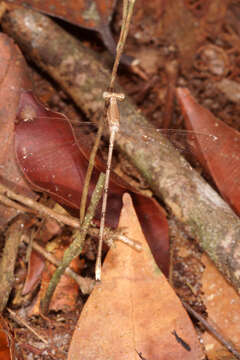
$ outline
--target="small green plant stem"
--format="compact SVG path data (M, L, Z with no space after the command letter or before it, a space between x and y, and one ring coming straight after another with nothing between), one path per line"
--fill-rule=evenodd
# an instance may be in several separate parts
M90 225L94 216L95 211L98 204L101 198L103 190L105 179L105 175L101 173L99 177L98 181L93 193L92 198L82 225L81 230L76 230L73 236L73 241L65 252L61 263L56 270L50 282L44 297L41 302L41 310L43 314L47 314L49 308L50 302L56 287L61 277L64 273L66 269L74 258L80 255L87 232Z

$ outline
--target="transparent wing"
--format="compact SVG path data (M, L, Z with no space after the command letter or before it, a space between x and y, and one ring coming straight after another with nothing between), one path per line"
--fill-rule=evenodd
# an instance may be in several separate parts
M196 132L187 130L173 129L159 129L150 126L146 128L148 135L142 135L142 139L147 146L152 143L156 141L155 134L160 134L164 136L175 146L177 150L186 155L191 154L197 143L203 140L206 145L203 151L208 151L209 147L213 146L213 143L220 140L216 135L210 134L202 132ZM72 121L71 123L74 133L79 144L84 148L86 152L90 152L97 132L97 126L90 122L86 122ZM101 149L103 152L108 148L108 144L107 139L104 139L101 144ZM48 121L54 121L54 119L60 119L52 117ZM162 145L167 147L167 144Z

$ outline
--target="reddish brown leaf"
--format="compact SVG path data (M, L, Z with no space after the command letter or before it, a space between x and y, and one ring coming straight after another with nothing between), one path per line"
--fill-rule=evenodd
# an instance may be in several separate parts
M127 228L128 236L135 239L141 243L143 249L140 253L120 243L110 249L108 253L103 266L101 283L97 284L84 307L75 330L68 355L68 360L123 360L139 359L137 352L142 355L145 360L172 359L196 360L204 358L193 326L180 301L162 274L158 269L155 263L142 232L129 195L124 194L124 207L122 211L119 226ZM181 338L185 346L180 341L174 334Z
M240 214L240 137L240 133L227 125L222 121L218 119L209 111L197 103L195 99L191 95L188 89L179 88L177 91L178 100L179 100L184 117L187 129L192 130L197 133L194 138L194 143L191 138L191 145L194 154L204 167L210 173L218 188L221 194L237 213ZM212 134L213 138L197 136L198 133Z
M24 92L21 97L19 106L18 123L16 126L16 152L19 163L25 176L35 189L41 191L47 191L56 200L68 207L78 210L80 203L81 193L88 164L88 161L80 148L81 140L77 141L73 133L72 127L64 115L50 111L43 107L29 92ZM164 211L155 200L135 193L130 188L133 198L134 204L145 234L157 262L166 274L168 273L169 259L168 251L169 247L168 240L168 227L166 217ZM130 189L128 188L123 181L117 181L116 176L111 180L108 202L106 224L116 228L122 205L122 194ZM89 190L89 198L95 186L100 171L95 168ZM96 214L96 219L100 218L100 205ZM97 166L101 166L99 160Z
M27 5L33 8L49 15L63 19L71 23L90 29L94 30L98 30L103 24L107 25L111 19L112 13L116 4L116 0L80 0L76 1L72 0L65 1L47 0L41 0L41 2L38 0L10 0L9 2L14 4L26 6Z
M20 93L22 89L31 87L31 83L26 74L26 63L18 48L10 38L3 34L0 34L0 61L1 65L0 69L0 106L1 110L0 115L0 142L1 146L0 159L0 181L15 191L19 191L24 194L30 196L34 196L24 179L16 164L15 158L14 141L14 134L15 120L19 99ZM0 204L0 226L2 226L14 217L17 213L15 209L4 206Z
M8 2L24 6L28 5L34 9L52 16L60 18L74 24L88 29L97 31L101 34L103 41L110 52L114 54L116 45L109 28L109 23L111 20L113 11L117 0L80 0L76 1L72 0L65 1L47 0L8 0ZM131 64L133 58L125 55L122 59L127 65Z

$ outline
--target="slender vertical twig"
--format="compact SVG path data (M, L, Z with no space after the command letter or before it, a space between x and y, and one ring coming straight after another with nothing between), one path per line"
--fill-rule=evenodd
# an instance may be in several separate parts
M116 51L116 55L111 77L109 88L109 91L104 93L103 96L106 102L107 106L107 117L109 125L110 136L109 149L107 164L106 177L103 197L101 217L100 227L99 234L99 241L97 257L96 262L95 272L95 276L96 280L101 280L101 255L102 251L103 237L105 222L105 215L107 207L107 199L109 182L111 165L112 154L114 145L115 136L119 129L119 123L120 117L117 102L117 100L124 100L124 94L117 94L113 92L118 68L121 57L129 30L130 23L133 11L135 0L124 0L123 5L123 17L121 31Z
M123 52L127 37L134 8L135 0L124 0L123 3L123 10L122 23L121 30L118 42L116 51L116 55L112 71L111 78L108 91L111 92L113 91L115 84L117 72L119 65L120 60Z
M130 21L132 16L135 0L124 0L123 5L123 17L120 36L118 42L116 51L116 55L114 63L110 82L109 87L109 91L113 91L114 86L116 78L117 71L126 40L129 29ZM103 131L104 125L104 121L107 115L108 102L106 102L104 107L102 116L100 118L98 125L98 130L95 142L89 158L89 164L86 175L85 179L81 198L80 211L80 222L81 224L84 218L87 201L88 191L89 185L94 167L95 159Z

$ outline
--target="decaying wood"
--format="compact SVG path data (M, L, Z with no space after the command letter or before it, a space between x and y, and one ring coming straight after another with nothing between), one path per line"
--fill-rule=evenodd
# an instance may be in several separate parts
M116 139L119 147L146 178L156 196L162 198L173 213L185 226L191 236L195 236L202 247L215 263L220 270L232 283L239 293L240 291L240 234L240 221L230 208L210 186L199 176L166 139L159 134L153 134L146 120L128 98L120 105L121 127ZM21 9L7 12L2 19L3 28L39 66L53 77L72 98L79 107L86 113L89 118L100 116L103 108L102 94L109 84L110 72L104 68L94 53L69 35L47 18L41 15L26 9ZM120 86L116 91L122 92Z

